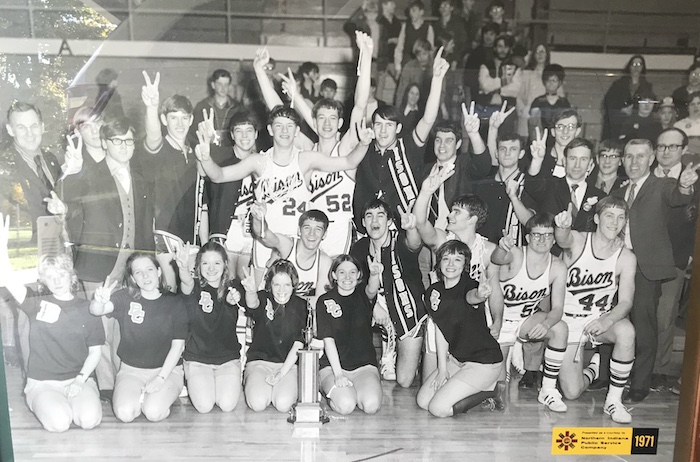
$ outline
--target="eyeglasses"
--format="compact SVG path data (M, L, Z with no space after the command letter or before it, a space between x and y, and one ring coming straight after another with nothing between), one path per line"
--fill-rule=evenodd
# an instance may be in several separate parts
M618 159L622 156L615 154L599 154L599 159L602 160Z
M113 144L116 146L120 146L124 143L127 146L134 146L135 144L135 140L133 139L127 139L109 138L108 140Z
M555 128L556 131L561 132L568 131L572 131L579 127L578 126L577 124L570 123L572 124L556 124L554 128Z
M678 144L664 145L659 144L656 148L657 152L662 153L666 151L667 150L672 153L676 152L684 146Z
M531 232L530 235L533 238L538 241L541 241L553 239L554 235L554 233L539 233Z

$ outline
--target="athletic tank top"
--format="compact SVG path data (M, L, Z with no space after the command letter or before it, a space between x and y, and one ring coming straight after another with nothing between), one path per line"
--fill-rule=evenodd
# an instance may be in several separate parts
M266 221L272 231L288 235L294 235L298 226L298 218L306 209L310 194L299 165L299 150L295 148L290 161L288 165L284 166L276 164L273 159L273 147L264 153L265 159L265 167L257 182L255 193L256 199L267 203L267 212Z
M239 190L239 194L234 213L235 219L244 223L243 227L243 231L246 237L251 237L251 221L249 213L251 205L253 204L255 191L255 181L251 174L242 180Z
M299 278L296 291L296 295L307 300L311 297L315 295L319 271L320 249L316 251L314 262L309 269L305 269L301 267L297 260L297 247L300 242L300 239L294 239L294 244L289 258L297 270Z
M327 172L313 171L311 175L309 187L311 196L309 208L323 211L328 217L330 222L334 222L341 221L348 222L353 219L353 209L352 209L355 186L355 182L345 171L337 172ZM337 142L331 152L330 157L339 157L339 142ZM318 151L318 144L316 144L312 150Z
M606 259L600 259L594 255L592 244L593 233L589 233L586 238L584 249L579 257L568 269L566 287L564 313L570 317L584 317L602 314L610 310L613 298L617 290L617 282L615 271L618 259L622 251L622 247Z
M549 255L549 260L546 268L542 275L533 280L528 273L527 266L527 248L523 248L523 258L522 265L517 274L508 280L500 282L504 300L504 308L503 319L509 321L518 321L530 316L540 301L546 297L550 292L549 275L553 256Z

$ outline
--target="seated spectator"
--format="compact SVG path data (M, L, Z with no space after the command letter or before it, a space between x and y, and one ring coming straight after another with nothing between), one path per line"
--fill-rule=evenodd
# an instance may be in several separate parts
M425 13L425 7L421 0L415 0L409 5L406 16L410 19L402 27L395 50L394 59L394 63L396 70L396 74L400 76L402 67L413 58L414 43L419 39L428 41L432 47L435 43L434 36L434 31L431 25L425 21L424 17Z
M494 49L495 53L493 59L482 64L479 70L478 80L479 84L479 95L473 99L479 104L483 106L494 105L500 105L502 102L502 98L507 97L513 98L513 103L520 92L522 81L522 71L511 61L505 62L509 58L513 43L512 37L507 35L501 35L496 38Z
M408 88L412 83L418 86L421 93L427 95L427 88L430 84L430 79L432 75L431 58L432 45L426 40L418 39L413 46L413 52L415 59L410 60L404 67L401 72L397 87L394 101L396 106L400 104L402 99L406 93Z
M673 126L683 131L689 138L689 148L690 152L700 152L700 92L695 92L689 95L688 104L688 117L678 121Z
M414 83L405 89L400 105L398 106L401 116L403 129L411 131L415 128L423 113L423 107L421 103L421 90L417 84Z
M604 119L602 139L618 139L620 135L620 130L625 119L633 113L635 99L638 99L642 93L653 93L652 88L652 84L646 80L646 65L644 57L640 55L635 55L630 58L623 71L623 76L614 82L605 95L603 103L604 115Z
M675 124L678 119L678 112L674 103L672 97L664 97L657 109L656 116L663 130L670 128Z
M463 28L466 34L465 54L469 53L479 45L478 39L479 35L479 27L482 21L480 14L475 11L474 6L477 0L462 0L462 8L459 13L463 22Z
M690 94L700 91L700 62L695 61L688 70L688 81L687 85L682 86L676 89L672 94L673 104L674 104L680 119L688 117L688 105L690 101Z
M443 57L450 63L451 69L456 69L461 62L465 52L466 38L466 32L463 24L458 17L454 15L454 7L453 0L440 0L439 5L439 18L434 27L437 47L444 47Z
M498 34L512 34L512 29L508 22L505 19L505 4L500 0L494 0L489 5L486 10L484 21L492 23L498 26Z
M523 80L520 93L517 99L518 114L519 118L518 134L525 137L532 135L528 133L528 121L532 102L537 97L545 94L546 90L543 80L543 74L545 67L550 64L550 51L543 43L536 46L522 72ZM563 85L563 81L559 89L557 94L562 97L564 96Z
M662 130L661 125L653 115L655 103L657 103L656 98L653 94L642 94L639 99L635 101L634 106L635 112L623 122L620 135L620 139L625 143L631 139L640 138L648 139L654 142Z
M481 44L471 52L465 62L464 78L465 98L467 100L473 99L472 96L478 94L479 85L478 76L480 67L485 63L493 60L494 52L494 46L497 36L498 27L494 24L487 24L481 29L480 40Z
M571 107L570 103L566 98L559 95L565 76L565 72L563 67L557 64L549 64L544 69L542 76L542 82L545 88L545 94L539 96L533 100L530 111L528 125L533 126L538 126L542 129L552 129L554 126L559 115L563 109L567 109Z
M327 78L321 82L320 89L320 94L322 98L330 99L334 100L337 92L337 83L333 79Z
M300 65L295 74L299 89L304 99L306 99L309 106L313 106L320 98L319 91L315 87L316 82L319 80L320 76L318 65L312 62L305 62Z
M380 99L389 100L392 98L386 94L385 89L392 95L391 90L395 88L393 81L399 78L394 66L394 56L396 47L398 42L402 27L402 23L395 15L396 4L395 0L381 0L381 15L378 20L382 30L382 40L378 51L377 60L377 88L376 93ZM392 81L387 82L387 76L392 77Z

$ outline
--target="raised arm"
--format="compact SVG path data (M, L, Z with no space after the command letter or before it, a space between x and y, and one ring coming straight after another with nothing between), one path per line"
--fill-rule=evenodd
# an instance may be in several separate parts
M251 215L251 222L252 232L255 238L265 246L278 252L282 258L288 258L291 253L293 246L293 240L286 236L271 231L265 220L266 210L266 204L259 202L255 202L251 207L250 211Z
M161 125L159 118L159 92L160 72L156 73L155 79L152 82L148 74L144 69L143 74L145 84L142 88L141 97L146 109L145 124L146 137L145 141L145 145L148 151L154 152L161 148L163 140Z
M423 182L419 193L413 207L413 211L416 221L416 228L422 241L433 250L441 243L444 242L446 235L444 231L435 229L428 219L428 212L433 194L437 191L442 183L448 178L454 174L454 164L440 169L436 163L430 173Z
M259 48L256 52L253 62L253 68L265 102L269 111L276 106L284 104L275 90L273 85L266 73L264 68L269 62L270 58L269 51L265 48Z
M426 103L425 110L423 116L419 121L414 130L414 134L418 145L423 145L427 140L431 130L438 116L442 92L442 88L445 75L449 69L449 64L442 56L444 48L440 47L437 52L433 64L432 76L429 94Z
M341 139L339 149L339 155L343 156L352 151L359 141L356 130L351 130L364 119L370 91L372 56L374 46L371 37L364 33L356 30L356 43L360 51L358 61L358 77L355 90L354 99L354 103L348 123L350 128Z
M303 172L309 172L315 170L326 172L335 172L356 169L365 156L368 148L374 138L374 132L371 128L366 126L364 118L350 130L356 130L360 141L350 153L346 156L331 157L316 151L303 151L299 157L300 167Z
M572 252L574 248L580 248L583 244L585 237L583 233L571 229L573 220L572 215L572 205L571 202L566 210L561 212L555 216L555 237L557 245L565 251Z
M373 259L372 257L368 255L367 260L369 275L368 282L365 288L365 293L370 300L373 300L377 295L381 285L381 276L383 272L383 267L382 263L378 260Z
M496 153L498 148L497 144L498 132L499 129L506 119L515 109L515 106L508 110L506 110L507 105L507 101L503 101L500 111L493 112L489 120L489 127L487 137L487 144L492 160L492 165L497 166L498 162L496 157Z
M212 160L210 153L210 144L204 140L204 135L197 129L197 136L199 141L195 149L195 155L203 171L213 183L221 183L241 180L250 175L260 176L264 168L264 157L260 154L253 154L244 159L236 164L224 167L221 167Z
M195 282L189 268L190 254L190 244L188 241L185 246L179 246L176 253L176 260L180 281L180 290L182 294L189 295L194 290Z
M110 281L109 275L105 280L104 284L96 289L93 300L91 301L89 309L90 313L96 316L101 316L114 312L114 307L113 303L110 299L113 290L117 287L118 281Z
M496 265L502 266L507 265L504 269L511 270L511 264L514 260L515 254L523 252L517 247L516 247L514 239L509 235L508 230L503 230L503 236L499 241L498 245L491 255L491 262Z
M419 233L416 228L416 216L412 213L405 213L399 209L399 211L401 218L401 227L406 233L405 242L408 249L414 252L418 251L422 245L422 241Z
M510 178L506 184L506 193L513 206L513 209L519 222L524 225L535 213L524 204L520 198L520 195L518 191L520 188L520 182Z

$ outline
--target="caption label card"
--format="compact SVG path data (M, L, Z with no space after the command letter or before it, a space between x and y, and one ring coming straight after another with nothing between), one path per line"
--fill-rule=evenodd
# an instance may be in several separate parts
M657 454L659 428L606 427L554 427L552 431L552 455L619 455L652 454Z

